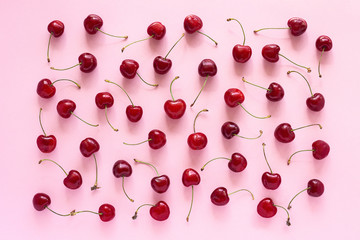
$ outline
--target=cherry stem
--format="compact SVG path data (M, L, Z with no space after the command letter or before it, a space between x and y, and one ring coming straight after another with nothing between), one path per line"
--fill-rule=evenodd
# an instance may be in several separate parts
M291 208L291 204L294 199L300 194L305 191L306 191L312 187L308 187L304 189L297 193L291 200L288 205L287 209L290 210Z
M55 67L50 67L50 69L59 71L63 71L71 69L76 67L77 66L81 65L83 63L81 62L78 63L70 67L62 69L54 68Z
M290 165L291 159L295 154L302 152L310 151L314 152L316 150L312 149L309 149L305 150L301 150L297 151L290 156L287 162L287 165Z
M244 38L242 46L243 45L245 45L245 41L246 39L244 30L242 25L237 19L233 18L228 18L227 21L235 20L235 21L239 23L240 27L241 27Z
M55 80L54 82L51 82L53 83L49 85L51 86L55 85L53 84L60 81L69 81L73 83L80 89L81 87L78 83L70 79L59 79Z
M144 207L145 206L150 206L154 207L156 205L150 204L143 204L139 206L132 217L133 220L137 219L137 214L140 208Z
M173 101L175 101L174 97L173 96L172 89L172 85L175 80L179 78L179 76L176 76L172 81L170 85L170 93Z
M293 131L294 131L305 128L312 126L319 126L320 129L322 129L322 126L319 124L312 124L304 126L298 128L292 129L290 130Z
M47 50L47 58L48 64L50 61L49 54L50 42L53 35L53 32L51 32L49 38Z
M108 123L113 130L117 132L118 130L118 129L113 127L108 118L107 113L107 108L108 110L107 105L105 105L105 116Z
M109 80L105 80L105 82L114 84L115 85L121 88L127 96L130 101L132 106L134 106L134 104L131 99L130 97L123 87L122 87L118 84Z
M277 205L274 204L273 206L280 208L281 208L286 211L287 215L287 217L288 217L286 222L287 226L290 226L291 225L290 221L290 217L289 213L287 209L281 206Z
M237 103L243 108L243 110L249 114L251 116L258 119L266 119L271 117L271 115L270 115L263 117L259 117L252 114L247 110L245 109L241 103Z
M124 178L126 177L122 176L122 188L125 195L131 202L134 202L134 200L129 197L125 190L124 183Z
M222 157L216 157L218 158L214 158L205 163L203 167L202 166L201 171L203 171L206 165L207 165L211 162L219 159L224 159L230 161L232 160L230 158Z
M252 192L247 189L242 189L235 191L228 194L229 196L238 192L242 191L246 191L250 193L252 197L252 200L254 200L254 196Z
M127 45L121 49L121 51L122 53L125 49L126 48L129 46L138 42L144 41L150 39L154 37L154 35L151 35L150 37L143 39L135 41Z
M150 86L156 87L159 85L157 84L151 84L147 82L137 73L136 73L141 80L146 84Z
M198 31L197 32L207 37L214 42L217 47L218 43L212 38L206 34L202 32Z
M40 164L44 161L49 161L57 165L65 174L65 175L69 175L68 174L61 165L60 165L56 162L50 159L41 159L38 163Z
M168 52L164 58L165 60L169 54L172 50L177 44L185 35L184 32L182 35L175 43Z
M88 125L92 126L93 127L97 127L100 125L98 124L94 125L96 124L91 124L82 119L74 113L72 111L71 114L80 120Z
M256 30L254 30L254 33L256 33L263 30L276 29L290 29L290 27L281 27L277 28L263 28Z
M251 137L253 138L249 137L246 137L235 134L233 135L239 137L244 139L253 140L260 138L262 136L263 132L262 130L259 130L259 135L256 137Z
M95 154L93 154L95 162L96 171L96 175L95 182L93 186L91 188L92 191L101 188L99 187L98 186L98 167L97 160Z
M263 148L263 152L265 160L270 170L271 174L273 174L272 170L269 164L266 156L265 149L266 144L264 143L262 143Z
M325 48L323 48L319 59L318 68L319 77L321 78L322 76L320 72L320 65L323 53L324 53Z
M270 89L257 85L250 82L246 81L244 77L242 77L242 81L249 84L257 87L268 91L268 92L271 91Z
M306 82L309 88L311 95L311 97L313 97L313 93L310 85L308 81L305 77L304 75L297 71L288 71L287 73L288 75L293 72L298 74L303 77L303 78Z
M151 141L153 139L148 139L141 142L137 143L129 143L123 142L124 145L139 145L144 143L147 142Z
M192 189L192 195L190 208L187 216L186 221L189 222L189 218L192 210L193 205L194 193L194 185L191 185Z
M42 125L41 118L42 107L41 109L40 107L39 116L39 120L40 126L46 138L46 136L47 136Z
M47 206L44 208L46 208L50 211L57 215L66 217L67 216L74 216L79 213L83 213L85 212L92 213L97 215L101 215L104 213L100 213L88 210L76 211L74 210L72 211L68 214L62 214L58 213L51 209Z
M195 129L195 124L198 117L200 113L204 112L208 112L210 110L206 109L204 109L199 112L198 113L195 118L194 121L193 126L194 134L196 132Z
M194 107L193 106L197 100L204 88L208 79L209 75L207 75L203 85L201 89L193 102L190 106L190 107Z
M300 65L294 62L288 58L283 55L279 53L278 55L284 58L295 65L301 67L301 68L305 68L306 69L309 74L311 71L310 67L305 67L307 66Z
M159 175L159 174L156 168L153 164L147 162L136 160L138 159L134 159L135 162L145 164L152 167L155 171L157 175L158 177Z
M103 31L96 27L95 29L100 32L106 35L117 38L122 38L126 39L129 37L127 36L120 36L109 34Z

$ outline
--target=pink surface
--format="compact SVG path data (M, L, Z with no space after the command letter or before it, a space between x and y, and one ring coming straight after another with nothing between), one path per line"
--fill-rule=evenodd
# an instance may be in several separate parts
M0 231L5 239L158 239L214 239L218 238L321 239L352 239L359 234L357 201L360 197L357 172L360 166L358 159L359 99L356 92L359 87L358 74L355 70L358 31L349 26L358 20L359 3L355 1L230 1L226 7L222 1L108 1L104 3L92 1L12 1L1 7L2 33L0 37L2 74L1 101L2 116L1 123L2 186ZM312 66L313 72L306 75L314 91L323 93L326 99L325 109L318 113L310 112L304 104L309 92L305 82L298 75L286 76L287 70L301 70L282 59L274 64L265 62L261 55L261 47L269 43L279 44L283 54L302 64ZM202 94L193 108L188 107L184 116L179 120L171 120L164 114L163 103L170 98L169 83L177 75L181 76L173 85L174 98L182 98L189 106L204 81L197 73L198 65L203 58L211 58L217 63L218 74L209 80ZM242 153L248 159L248 167L241 173L230 172L225 161L212 162L201 174L202 182L196 187L193 210L189 222L185 221L191 198L191 189L183 186L181 180L183 169L190 167L199 170L204 163L214 157L228 156L237 151ZM310 178L318 178L325 183L325 194L319 198L313 198L304 193L294 201L291 216L292 226L286 227L286 213L280 209L275 217L263 220L256 212L257 203L264 197L271 197L276 204L285 206L294 194L305 187ZM152 62L155 56L164 55L183 32L183 18L192 12L202 18L204 25L202 30L220 42L217 48L209 39L197 34L187 35L168 56L174 62L171 71L163 77L154 73ZM116 209L116 218L105 224L95 215L83 213L73 217L59 217L48 211L38 212L32 206L33 194L45 191L52 199L51 208L62 213L68 213L72 210L97 210L102 203L112 203ZM99 191L90 191L94 178L94 160L82 157L78 146L85 137L95 137L101 146L97 156L99 167ZM322 123L323 131L317 128L305 129L296 133L296 138L291 144L280 144L274 140L273 131L278 124L287 121L294 127L312 123ZM231 54L232 47L243 40L240 27L234 22L226 22L229 17L238 18L244 26L253 54L249 62L243 65L235 63ZM130 218L141 203L154 203L159 200L167 201L171 209L170 218L164 222L155 222L144 207L135 222ZM47 100L41 99L35 92L38 81L44 78L71 78L81 83L81 90L66 82L58 83L56 96ZM286 26L287 20L294 16L302 17L308 21L308 30L301 37L293 37L285 30L263 32L256 35L251 30L271 26ZM64 174L52 163L36 164L41 158L50 158L59 162L66 170L77 169L83 174L83 187L74 191L66 189L62 183ZM240 107L231 109L224 104L223 94L230 87L240 88L245 94L244 106L256 115L273 115L270 119L260 120L250 117ZM311 147L311 143L318 139L326 140L331 146L330 156L321 161L314 160L310 153L298 154L290 166L286 165L287 157L296 150ZM155 172L145 165L133 164L133 158L154 163L160 172L170 175L171 183L169 191L162 195L154 193L149 184ZM104 19L103 31L115 34L127 34L130 38L124 41L98 34L90 36L83 29L83 20L89 13L96 13ZM76 63L79 55L87 50L98 58L98 67L93 73L83 74L78 68L63 72L51 71L48 66L63 67ZM97 129L87 126L75 118L61 119L56 112L56 103L63 98L70 98L77 103L76 113L91 122L101 124ZM120 75L119 64L126 58L136 59L140 64L139 73L150 82L157 82L160 86L154 89L143 84L139 79L127 80ZM43 154L37 149L36 140L41 131L38 121L39 107L43 107L43 124L48 134L54 134L59 141L54 153ZM205 133L209 140L208 145L203 151L191 151L185 141L191 132L194 117L202 108L209 108L198 119L197 130ZM266 152L273 170L282 175L282 184L277 191L265 190L260 181L262 173L268 170L262 154L262 142L267 143ZM120 158L129 161L133 168L133 175L126 179L126 190L136 202L130 203L121 192L121 180L112 176L112 164ZM265 86L276 80L285 88L285 98L279 103L267 102L264 91L242 83L242 76L255 83ZM167 134L167 144L161 150L151 150L147 144L140 146L124 146L122 141L135 142L145 139L149 131L156 127ZM143 107L144 115L140 122L133 124L126 119L125 109L129 102L123 92L115 86L105 83L103 79L110 79L125 87L135 103ZM210 193L221 185L232 191L246 187L255 194L254 202L245 191L232 196L228 205L221 207L214 206L210 201ZM229 120L238 123L244 136L255 136L261 128L265 132L261 139L249 141L237 138L225 141L220 132L221 123ZM133 45L121 53L120 49L127 43L147 36L146 27L154 21L161 21L167 28L166 36L160 41L151 40ZM116 100L109 112L110 121L120 130L116 133L107 125L103 111L96 107L94 97L100 91L110 91ZM324 54L322 67L323 79L318 79L316 70L319 53L315 48L315 39L322 34L330 35L334 44L333 50ZM56 18L65 23L65 33L51 43L51 64L46 63L46 48L48 39L47 24Z

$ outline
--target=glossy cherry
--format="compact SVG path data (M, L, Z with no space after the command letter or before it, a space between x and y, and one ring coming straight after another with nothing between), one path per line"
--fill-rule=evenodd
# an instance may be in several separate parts
M41 211L48 207L51 203L51 199L48 194L42 193L38 193L34 195L33 200L33 204L34 208L38 211Z
M51 67L49 67L53 70L63 71L71 69L77 66L80 66L80 70L85 73L88 73L93 71L97 66L97 60L95 56L90 53L82 53L78 58L78 63L70 67L62 69Z
M239 134L240 130L239 126L235 123L230 121L228 121L224 123L221 128L221 132L225 139L230 139Z
M280 186L281 182L281 176L277 173L273 173L273 172L268 162L265 152L265 143L262 144L263 148L263 151L264 157L269 168L270 172L264 172L262 176L262 182L265 188L267 189L274 190L278 188Z
M95 98L95 102L98 108L103 109L105 109L105 116L107 121L109 125L114 131L118 131L118 129L114 128L108 119L107 110L108 108L112 107L114 103L114 99L112 95L108 92L101 92L97 94Z
M304 128L312 126L319 126L320 130L323 127L319 124L312 124L308 125L293 129L289 123L282 123L278 125L275 130L274 133L275 138L280 142L284 143L288 143L294 140L295 136L294 130L295 131Z
M89 14L84 20L84 27L87 33L91 34L92 35L98 33L96 32L100 32L106 35L113 37L119 38L123 38L127 39L129 37L127 36L117 36L104 32L101 30L99 29L102 27L103 23L103 21L101 17L95 14Z
M242 79L243 83L244 82L262 89L266 90L266 97L269 101L276 102L281 100L284 96L284 90L281 85L275 82L272 82L269 86L268 88L263 87L249 82L245 80L244 76Z
M119 160L114 163L112 171L114 176L117 178L122 178L122 188L125 195L131 202L134 202L134 200L129 197L125 190L124 185L124 178L126 177L130 177L132 174L132 168L130 164L127 161L123 160Z
M229 195L231 195L240 191L246 191L250 193L252 197L253 201L254 200L254 196L253 195L249 190L245 189L241 189L234 192L228 194L227 189L224 187L218 187L212 192L210 196L211 202L215 205L219 206L223 206L227 204L229 201Z
M306 31L307 27L307 23L304 19L297 17L293 17L289 19L287 23L288 27L270 28L264 28L257 30L253 31L256 33L263 30L274 29L289 29L291 34L294 36L299 36L303 34Z
M228 167L231 171L236 172L242 172L247 166L247 161L245 157L241 154L236 152L231 155L231 158L221 157L214 158L205 163L203 167L201 169L202 172L204 169L209 163L218 159L224 159L229 161L228 163Z
M57 141L56 137L53 135L47 135L44 130L43 125L42 127L41 116L42 108L40 108L39 115L39 120L40 126L43 132L43 135L39 135L37 139L37 145L40 151L44 153L49 153L53 151L56 147Z
M48 25L47 29L50 34L49 41L48 40L47 57L47 61L50 62L49 53L50 44L52 36L53 37L59 37L63 34L65 26L64 25L60 20L55 20L51 22Z
M89 123L77 116L74 112L76 108L76 104L72 100L66 99L62 99L64 100L59 101L57 105L57 111L60 116L64 118L68 118L72 115L76 117L83 122L91 126L96 127L100 124L98 124L94 125Z
M123 76L124 77L128 79L132 79L137 75L145 84L156 87L159 84L151 84L145 81L138 73L139 63L134 60L130 59L127 59L123 60L120 66L120 71Z
M250 46L245 45L245 39L246 41L245 34L242 24L236 19L232 18L228 18L227 21L236 20L234 21L238 22L242 30L244 40L243 41L242 45L240 44L236 44L233 48L232 53L233 57L236 62L243 63L247 62L250 58L252 54L252 50Z
M195 124L198 117L201 112L208 112L208 110L207 109L203 109L197 114L194 120L193 127L193 129L194 133L190 134L188 137L187 142L190 148L194 150L200 150L206 147L208 141L206 136L205 134L200 132L196 132L195 128Z
M322 56L325 51L329 51L331 50L333 45L332 41L329 36L324 35L322 35L318 37L315 43L316 48L317 48L321 53L319 60L318 67L318 71L319 77L323 77L322 76L320 72L320 68L321 60Z
M100 150L100 146L99 144L94 138L88 137L81 141L80 146L80 150L81 154L85 157L89 157L92 155L93 155L95 163L96 172L96 176L94 185L91 188L91 190L95 190L99 188L97 185L98 185L98 171L97 160L94 154Z
M323 158L327 157L330 151L330 147L326 142L321 140L317 140L312 143L312 149L308 149L302 150L297 151L290 156L287 163L289 165L291 161L291 158L296 154L302 152L311 151L313 155L314 158L318 160L325 159Z
M177 119L181 118L184 114L186 109L186 104L184 100L183 99L179 99L175 100L175 99L173 96L172 89L172 85L175 80L179 78L177 75L172 81L170 85L170 92L172 99L173 100L167 100L164 104L164 108L166 115L172 119Z
M192 188L192 195L190 208L187 216L186 220L189 221L189 216L190 216L193 204L194 192L194 186L199 184L201 180L200 176L197 171L191 168L187 168L183 173L182 177L182 181L184 186L187 187L191 186Z
M115 209L113 205L109 204L102 204L99 208L98 212L100 217L101 221L106 222L111 221L115 216Z
M195 15L191 14L191 15L186 16L184 20L184 28L187 33L191 34L197 32L207 37L214 42L217 47L218 43L216 41L206 34L202 32L200 32L200 30L203 26L203 22L202 22L201 18Z
M158 149L162 147L166 144L166 137L165 133L159 130L155 129L153 130L151 130L148 135L148 139L144 141L138 143L132 144L124 142L123 143L123 144L128 145L139 145L143 143L148 142L149 146L153 149Z
M270 218L276 215L277 211L277 208L282 208L287 214L287 219L286 223L288 227L289 226L291 225L290 220L290 216L288 211L284 207L277 205L276 206L271 198L264 198L258 203L257 207L257 211L260 216L264 218Z
M81 87L79 84L72 80L68 79L58 79L53 82L50 81L52 80L47 79L43 79L41 80L40 80L37 86L37 90L36 90L38 95L43 98L50 98L55 95L56 91L54 84L55 83L59 81L69 81L73 83L80 89Z
M324 186L324 185L320 180L316 179L312 179L308 181L307 188L304 189L297 193L291 200L288 205L288 209L290 210L291 208L291 204L294 199L303 192L306 191L307 191L308 195L314 197L319 197L323 194L325 189Z
M144 206L151 206L150 211L149 209L150 215L154 220L161 221L167 220L170 214L170 209L166 202L162 201L160 201L155 204L156 205L150 204L144 204L140 206L139 206L134 215L132 218L134 221L137 217L139 209L143 207Z

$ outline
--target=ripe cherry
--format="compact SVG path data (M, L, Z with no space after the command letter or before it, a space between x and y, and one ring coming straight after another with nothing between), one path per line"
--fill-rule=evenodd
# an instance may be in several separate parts
M291 161L291 158L296 154L300 152L311 151L313 155L314 158L318 160L321 160L328 156L328 155L330 151L330 147L326 142L321 140L318 140L312 143L312 149L308 149L302 150L297 151L290 156L287 163L289 165Z
M308 81L303 74L300 73L296 71L288 71L287 73L288 75L293 72L297 73L298 74L303 77L303 78L306 82L309 88L311 96L306 100L306 104L310 110L315 111L317 112L322 110L325 104L325 99L323 95L319 93L317 93L313 94L312 90Z
M206 77L206 78L202 87L192 104L189 106L191 107L194 105L204 88L207 82L209 76L215 76L217 72L217 67L214 61L210 59L205 59L201 61L198 67L198 72L201 77Z
M318 65L318 69L319 77L321 78L322 76L320 72L320 65L322 56L325 51L330 51L332 48L332 41L329 37L325 35L322 35L318 37L315 43L316 47L321 53Z
M200 17L197 16L192 14L185 17L184 22L184 28L187 33L191 34L197 32L207 37L214 42L217 47L218 43L213 39L211 37L204 33L199 31L203 26L203 23Z
M244 82L262 89L266 90L266 97L269 101L276 102L281 100L284 96L284 90L281 85L275 82L272 82L269 86L268 88L262 87L258 85L251 83L245 80L244 76L242 79L243 83Z
M76 170L73 170L69 171L69 173L66 172L63 167L56 162L50 159L43 159L39 161L39 165L40 164L44 161L49 161L55 164L64 172L66 176L63 181L63 183L67 188L72 189L78 189L82 184L82 177L80 173Z
M211 162L220 159L224 159L229 161L228 163L228 167L231 171L236 172L242 172L247 166L247 161L245 157L241 154L236 152L231 155L231 158L224 157L220 157L214 158L205 163L203 167L201 169L202 172L206 166L207 165Z
M187 216L186 221L189 221L189 218L192 210L194 195L194 185L198 185L200 183L201 179L199 174L198 173L198 172L191 168L187 168L183 173L182 177L182 181L184 186L187 187L191 186L192 188L192 195L190 208Z
M143 143L148 142L150 147L153 149L158 149L162 147L166 144L166 135L162 131L155 129L151 131L150 131L148 135L148 139L144 141L138 143L132 144L124 142L123 143L123 144L128 145L139 145Z
M40 126L43 132L43 135L39 135L37 139L37 145L40 151L44 153L49 153L53 151L56 147L57 141L56 137L53 135L46 135L46 134L42 125L41 118L41 116L42 108L40 108L39 116L39 120Z
M304 68L305 68L310 74L311 70L310 68L296 63L291 60L283 55L279 53L280 49L280 47L276 44L267 44L269 45L265 45L262 50L262 55L264 58L266 60L273 63L278 61L280 56L284 58L293 64L299 67Z
M107 113L107 109L111 107L112 107L113 103L114 103L114 99L112 95L108 92L101 92L97 94L95 98L95 102L98 108L103 109L105 109L105 116L107 121L109 125L113 130L117 132L119 130L115 128L114 128L108 119Z
M257 207L257 211L260 216L264 218L270 218L276 215L278 206L280 208L281 208L286 211L288 217L286 222L287 226L289 226L291 225L290 221L290 217L289 213L284 207L277 205L276 206L271 198L263 198L259 203Z
M236 19L232 18L228 18L227 21L236 20L234 21L238 22L242 30L243 35L244 39L242 45L238 44L236 44L233 48L232 53L233 57L236 62L243 63L247 62L250 58L252 54L252 50L250 46L245 45L245 39L246 41L245 34L242 24Z
M103 222L107 222L112 220L115 216L115 208L110 204L102 204L99 208L98 213L100 218Z
M323 127L319 124L312 124L308 125L293 129L289 123L281 123L281 124L277 126L274 132L274 135L276 139L280 142L284 143L288 143L294 140L295 136L295 135L294 131L312 126L319 126L320 130Z
M85 73L87 73L91 72L96 68L97 64L97 60L95 56L90 53L82 53L78 58L79 63L76 64L70 67L61 69L52 67L50 67L50 69L59 71L63 71L71 69L77 66L80 66L80 70Z
M146 84L150 86L156 87L159 85L157 84L151 84L147 82L139 75L137 71L139 67L139 63L134 60L130 59L127 59L123 60L121 65L120 66L120 71L123 76L124 77L128 79L133 79L135 76L136 75Z
M132 218L134 221L137 217L137 214L140 208L141 208L144 206L151 206L150 211L150 216L154 219L158 221L162 221L167 220L170 214L170 209L166 202L162 201L160 201L155 204L156 205L150 204L144 204L138 207L133 217Z
M33 204L34 208L38 211L41 211L48 207L51 203L51 199L48 194L42 193L38 193L34 195L33 200Z
M193 129L194 133L190 134L188 137L187 142L190 148L194 150L200 150L206 147L207 143L207 139L206 135L200 132L196 132L195 128L195 124L198 117L200 113L204 112L208 112L208 110L207 109L203 109L197 114L194 120L193 127Z
M103 21L101 17L95 14L89 14L84 20L84 27L87 33L91 34L92 35L98 33L96 32L100 32L104 34L112 37L128 39L128 36L117 36L109 34L99 29L103 26Z
M57 105L57 111L60 116L64 118L68 118L72 115L76 117L80 120L89 125L95 127L99 126L99 124L94 125L89 123L77 116L74 112L76 108L76 104L72 100L66 99L62 99L64 100L59 101Z
M136 160L138 159L134 159L135 162L145 164L152 167L155 171L157 175L157 176L151 179L151 186L155 192L159 193L163 193L166 192L169 187L170 183L170 180L168 176L166 175L160 175L155 166L147 162Z
M230 107L236 107L239 105L241 106L244 111L250 115L255 118L262 119L270 118L272 116L270 115L263 117L259 117L252 114L247 110L243 107L242 103L243 103L245 99L244 95L241 90L240 90L236 88L230 88L225 92L224 97L225 103Z
M245 189L241 189L228 194L227 189L224 187L218 187L212 192L210 196L211 202L215 205L219 206L223 206L227 204L230 201L229 196L235 193L242 191L246 191L250 193L252 197L253 201L254 200L254 196L253 195L249 190Z
M165 35L166 31L166 27L160 22L154 22L148 26L147 31L147 32L149 36L147 38L135 41L127 45L121 49L122 52L129 46L135 43L147 40L152 38L156 40L161 40Z
M65 25L64 27L64 23L58 20L55 20L49 23L47 28L50 35L48 43L47 54L47 61L50 62L49 53L50 44L52 36L53 37L59 37L63 34Z
M307 23L304 19L297 17L293 17L289 19L287 23L288 27L272 28L264 28L257 30L254 31L254 33L256 33L263 30L274 29L289 29L292 35L295 36L299 36L305 32L307 28Z
M294 199L300 194L305 191L307 191L308 195L314 197L320 197L324 192L324 185L320 180L316 179L312 179L308 181L308 183L307 188L304 189L297 193L291 200L288 205L288 209L290 210L291 208L291 204Z
M175 100L175 99L173 96L172 89L172 85L175 80L179 78L177 75L172 81L170 85L170 92L172 99L173 100L167 100L164 105L164 108L166 115L173 119L177 119L181 118L184 114L186 109L186 104L184 100L183 99L179 99Z
M269 168L270 172L264 172L262 176L262 182L265 188L267 189L274 190L278 188L280 186L281 182L281 176L277 173L273 173L271 168L268 162L265 152L265 143L262 144L263 148L263 151L264 157Z
M225 139L230 139L234 137L235 136L242 138L251 140L260 138L262 136L263 132L264 131L260 130L259 131L260 134L256 137L246 137L238 135L240 131L240 130L239 126L235 123L230 121L228 121L224 123L221 128L222 135L223 135Z
M114 176L117 178L122 178L122 188L125 195L131 202L134 202L134 200L129 197L125 190L124 183L124 178L126 177L130 177L132 173L132 168L130 164L127 161L123 160L119 160L114 163L112 171Z
M50 81L52 80L47 79L43 79L41 80L40 80L37 86L37 93L40 97L45 98L50 98L55 95L56 91L56 89L54 85L53 84L59 81L69 81L73 83L80 89L81 87L79 84L72 80L68 79L58 79L53 82Z
M98 169L97 160L95 154L95 153L99 151L100 147L99 143L93 138L89 137L81 141L80 146L80 151L84 157L89 157L92 155L93 155L95 162L96 174L95 183L91 188L91 190L95 190L99 188L101 188L97 186L98 178Z

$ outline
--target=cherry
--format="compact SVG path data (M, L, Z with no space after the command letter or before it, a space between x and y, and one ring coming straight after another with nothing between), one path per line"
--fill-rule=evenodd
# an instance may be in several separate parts
M319 93L317 93L313 94L312 90L308 81L305 77L304 75L299 72L295 71L288 71L287 73L288 75L293 72L297 73L298 74L303 77L303 78L306 82L309 88L311 96L306 100L306 104L309 109L317 112L322 110L325 104L325 99L323 95Z
M107 113L107 109L111 107L112 107L113 103L114 103L114 99L112 95L108 92L101 92L97 94L95 98L95 102L98 108L103 109L105 109L105 116L107 121L109 125L113 130L117 132L119 130L113 127L108 119Z
M233 48L232 53L233 57L236 62L243 63L247 62L250 58L252 54L252 50L250 46L245 45L245 39L246 41L245 34L242 24L236 19L232 18L228 18L227 21L236 20L234 21L238 22L242 30L243 36L244 38L243 43L242 45L238 44L236 44Z
M268 88L262 87L258 85L251 83L245 80L244 76L242 79L242 81L249 84L260 88L266 90L266 97L269 101L276 102L281 100L284 96L284 90L281 85L275 82L272 82L269 86Z
M72 100L66 99L62 99L64 100L59 101L57 105L57 111L60 116L64 118L68 118L72 115L76 117L80 120L89 125L95 127L99 126L99 124L94 125L89 123L77 116L74 112L76 108L76 104Z
M128 79L133 79L135 76L136 75L147 85L156 87L159 85L157 84L151 84L147 82L139 75L137 71L139 67L139 63L134 60L130 59L126 59L124 60L123 60L121 65L120 66L120 71L123 76L124 77Z
M277 126L274 132L274 135L276 139L280 142L284 143L288 143L294 140L295 136L294 130L295 131L304 128L312 126L319 126L320 130L323 127L319 124L312 124L308 125L293 129L289 123L281 123L281 124Z
M98 212L99 214L100 219L104 222L107 222L112 220L115 216L115 208L110 204L102 204L99 208Z
M280 186L281 182L281 176L277 173L273 173L271 168L268 162L265 152L265 143L262 144L263 148L263 151L264 157L268 166L270 170L270 172L267 172L263 173L262 178L262 182L265 188L267 189L274 190L278 188Z
M185 34L183 33L181 37L175 43L165 56L164 58L160 56L155 57L154 61L153 62L153 66L156 73L161 74L165 74L169 71L172 66L172 61L169 59L167 57L175 46L176 46L179 41L183 38Z
M269 45L265 45L262 50L262 55L264 58L266 60L273 63L278 61L280 56L284 58L293 64L299 67L304 68L310 73L311 71L312 70L308 67L300 65L294 62L288 58L283 55L279 53L280 49L280 47L276 44L267 44Z
M308 183L307 188L304 189L297 193L291 200L288 205L288 209L290 210L291 208L291 204L294 199L300 194L305 191L307 191L308 195L314 197L320 197L324 192L324 185L320 180L316 179L312 179L308 181Z
M199 184L201 180L200 176L197 171L191 168L187 168L183 173L182 177L182 181L184 186L187 187L191 186L192 188L192 195L190 208L187 216L186 221L189 221L189 216L190 216L193 204L194 194L194 185L198 185Z
M42 108L40 108L39 116L39 120L40 126L43 132L43 135L39 135L37 139L37 145L40 151L44 153L48 153L52 152L55 148L57 143L57 140L55 136L53 135L46 135L46 134L42 125L41 118L41 116Z
M77 66L80 66L80 70L85 73L87 73L91 72L96 68L97 64L97 60L95 56L90 53L82 53L78 58L79 63L76 64L70 67L61 69L52 67L50 67L50 69L59 71L63 71L71 69Z
M172 99L173 100L167 100L164 105L164 108L166 115L173 119L177 119L181 118L184 114L186 109L186 104L184 100L183 99L179 99L175 100L173 96L172 89L172 85L175 80L179 78L177 75L172 81L170 85L170 92Z
M34 195L33 200L33 204L34 208L38 211L41 211L48 207L51 203L51 199L48 194L42 193L38 193Z
M204 88L207 82L209 76L215 76L217 72L217 67L214 61L210 59L203 59L200 63L198 67L198 72L201 77L206 77L206 78L202 87L192 104L189 106L191 107L194 105Z
M222 135L227 139L230 139L235 136L246 139L257 139L261 137L263 133L263 131L261 130L259 130L260 135L256 137L250 138L252 137L246 137L238 135L240 131L240 130L239 126L235 123L230 121L228 121L224 123L221 128Z
M328 155L330 151L330 147L326 142L321 140L318 140L312 143L312 149L308 149L302 150L297 151L290 156L287 163L289 165L291 161L291 158L296 154L300 152L311 151L313 155L314 158L318 160L324 159Z
M231 195L240 191L246 191L250 193L252 197L253 201L254 200L254 196L253 195L249 190L245 189L241 189L234 192L228 194L227 189L224 187L218 187L212 192L210 196L211 202L215 205L219 206L223 206L227 204L229 201L229 195Z
M263 117L259 117L252 114L247 110L243 107L242 103L243 103L245 99L244 95L241 90L240 90L236 88L230 88L225 92L224 97L225 102L229 107L233 107L232 108L237 106L240 105L244 111L250 115L255 118L262 119L270 118L272 116L270 115Z
M247 166L247 161L245 157L241 154L236 152L231 155L231 158L221 157L214 158L205 163L203 167L201 169L202 172L207 164L208 165L209 163L218 159L224 159L229 161L228 163L228 167L231 171L236 172L242 172Z
M185 17L184 22L184 28L187 33L191 34L197 32L207 37L214 42L217 47L218 43L213 39L211 37L204 33L199 31L203 26L203 24L201 18L197 16L192 14Z
M80 146L80 151L84 157L89 157L92 155L93 155L95 162L96 174L95 183L91 188L91 190L95 190L99 188L97 185L98 179L98 169L97 160L94 154L100 150L100 146L99 144L94 138L88 137L81 141Z
M152 38L156 40L161 40L165 35L166 31L166 27L160 22L154 22L148 26L147 31L147 32L149 36L147 38L135 41L127 45L121 49L122 52L129 46L135 43L147 40Z
M76 170L73 170L69 171L69 173L66 172L63 167L56 162L50 159L43 159L39 161L39 165L40 164L44 161L49 161L55 164L64 172L66 176L63 181L63 183L67 188L72 189L78 189L82 184L82 177L80 173Z
M318 37L315 43L316 47L321 53L318 65L318 69L319 77L321 78L322 76L320 72L320 65L322 56L325 51L330 51L332 48L332 41L329 37L325 35L322 35Z
M81 87L79 84L72 80L68 79L58 79L53 82L50 81L52 80L47 79L44 79L40 80L37 86L37 90L36 90L38 95L43 98L50 98L55 95L56 91L56 89L54 85L53 84L59 81L69 81L73 83L80 89Z
M103 23L103 21L101 17L95 14L89 14L84 20L84 27L87 33L92 34L92 35L98 33L96 32L100 32L106 35L118 38L123 38L127 39L129 37L127 36L117 36L106 33L99 29L102 27Z
M150 204L144 204L138 207L133 217L132 218L134 221L137 217L137 214L140 208L141 208L144 206L151 206L150 210L150 214L152 218L158 221L162 221L167 220L170 214L170 209L166 202L162 201L160 201L155 204L156 205Z
M257 30L254 31L254 33L256 33L263 30L274 29L289 29L292 35L295 36L299 36L305 32L307 28L307 23L304 19L297 17L293 17L289 19L287 23L288 27L272 28L264 28Z
M126 192L124 186L124 178L127 177L131 176L132 172L132 168L130 164L127 161L123 160L119 160L114 163L112 171L113 171L113 175L117 178L122 178L122 188L125 195L131 202L134 202L134 200L129 197Z
M59 37L63 34L65 26L64 25L60 20L55 20L49 23L47 28L50 35L48 43L47 54L47 61L50 62L49 53L50 44L52 36L53 37Z
M155 192L159 193L163 193L166 192L169 187L170 183L170 180L168 176L166 175L159 175L159 174L155 166L147 162L136 160L138 159L134 159L135 162L145 164L152 167L155 171L157 175L157 176L151 179L151 186Z
M144 141L138 143L132 144L127 143L123 142L123 144L128 145L138 145L143 143L148 142L150 147L153 149L158 149L162 147L166 144L166 135L162 131L155 129L151 131L150 131L148 135L148 139Z
M200 113L204 112L208 112L208 110L207 109L203 109L197 114L194 120L193 127L194 133L193 133L188 136L187 142L190 148L194 150L200 150L206 147L207 143L207 139L206 135L200 132L196 132L195 128L195 124L198 117Z
M270 218L276 215L277 211L278 206L279 207L285 210L287 214L288 217L286 222L287 226L289 226L291 225L290 221L290 217L289 213L284 207L277 205L276 206L271 198L265 198L261 200L257 206L257 211L260 216L264 218Z

